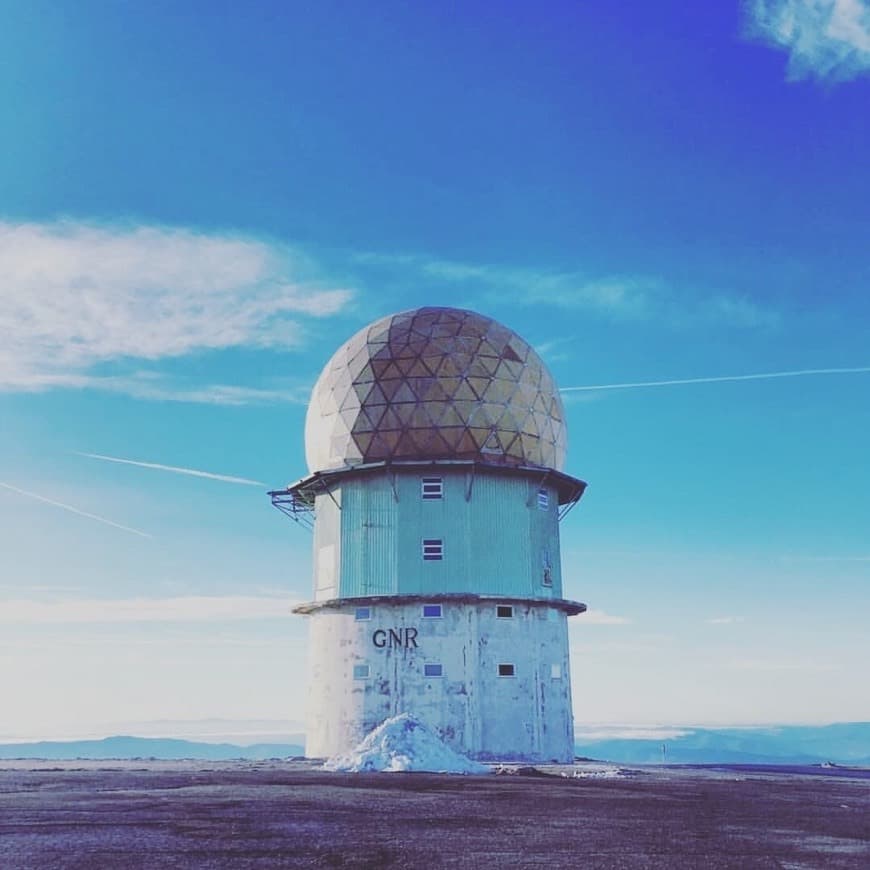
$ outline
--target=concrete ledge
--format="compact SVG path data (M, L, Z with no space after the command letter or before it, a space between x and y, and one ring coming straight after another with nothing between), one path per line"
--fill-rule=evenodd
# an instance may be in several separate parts
M322 601L307 602L292 609L294 614L309 615L322 610L339 609L349 606L370 606L382 604L405 604L417 602L435 603L480 604L488 603L545 606L563 611L569 616L581 614L587 610L586 604L571 600L555 598L523 597L502 596L491 594L449 593L431 594L420 594L379 595L330 599Z

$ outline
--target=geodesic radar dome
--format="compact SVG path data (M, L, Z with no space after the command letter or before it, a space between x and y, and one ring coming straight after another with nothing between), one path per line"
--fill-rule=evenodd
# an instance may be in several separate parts
M315 385L306 418L305 440L307 464L312 472L386 460L468 459L503 465L564 468L567 442L563 405L554 380L536 352L513 331L475 312L450 308L426 307L384 317L359 331L332 356Z

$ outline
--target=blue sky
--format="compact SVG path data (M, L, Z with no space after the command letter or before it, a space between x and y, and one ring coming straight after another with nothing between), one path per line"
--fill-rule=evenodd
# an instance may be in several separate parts
M378 4L26 2L0 9L0 681L5 699L0 737L103 734L124 726L194 732L193 720L227 719L235 730L292 730L304 708L305 624L287 609L310 595L310 537L270 507L264 491L304 475L302 427L309 388L337 345L376 316L429 303L469 307L507 323L539 349L563 389L810 370L858 369L773 378L567 391L570 471L591 486L562 528L566 593L591 607L571 628L577 723L735 723L828 721L869 718L870 416L870 169L870 6L861 0L780 0L718 3ZM246 479L230 481L108 461L93 454Z

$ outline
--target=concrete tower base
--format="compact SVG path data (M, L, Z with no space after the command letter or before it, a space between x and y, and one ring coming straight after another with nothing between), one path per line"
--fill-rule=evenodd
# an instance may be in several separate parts
M452 748L475 759L568 763L574 756L567 617L586 609L580 604L559 599L534 599L455 594L424 597L407 595L336 599L303 605L296 611L310 616L311 661L306 756L327 757L351 750L371 730L390 717L407 711L427 724Z

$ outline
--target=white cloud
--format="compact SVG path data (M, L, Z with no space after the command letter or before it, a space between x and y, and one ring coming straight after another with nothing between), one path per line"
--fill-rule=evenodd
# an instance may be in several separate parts
M706 624L717 625L724 625L740 623L744 622L743 617L727 616L720 617L716 617L705 620Z
M290 248L240 236L151 226L109 227L73 222L14 224L0 221L0 333L5 337L0 350L0 389L43 389L55 386L97 387L157 398L172 391L166 384L150 384L156 396L148 396L148 377L99 377L93 369L100 364L134 359L154 361L202 351L239 347L292 348L304 339L299 317L324 317L338 313L347 305L353 293L343 288L321 289L311 278L312 265ZM247 388L211 386L198 400L231 403L252 398Z
M215 622L288 617L297 602L285 597L240 596L189 596L166 598L93 599L43 601L22 599L4 601L0 611L0 623L20 625L25 624L129 623L136 622Z
M750 35L789 51L788 76L791 80L815 77L822 80L849 80L870 72L870 5L864 0L751 0L747 4Z
M414 284L428 283L442 288L445 283L465 289L475 298L481 297L490 305L542 306L589 312L614 320L652 319L683 327L709 323L745 328L777 326L780 314L739 296L679 292L671 288L660 277L625 274L594 276L579 270L557 271L538 268L465 263L409 254L387 255L368 253L356 255L357 264L413 273Z
M76 455L108 462L130 465L144 468L209 479L224 482L261 487L267 485L262 482L246 478L186 468L109 456L101 454L76 452Z
M629 618L611 615L601 610L589 609L579 616L574 624L579 626L591 624L598 625L624 625L633 622Z

